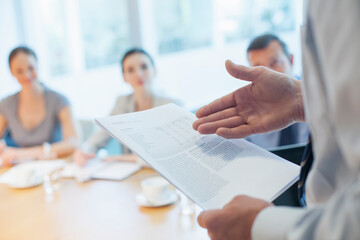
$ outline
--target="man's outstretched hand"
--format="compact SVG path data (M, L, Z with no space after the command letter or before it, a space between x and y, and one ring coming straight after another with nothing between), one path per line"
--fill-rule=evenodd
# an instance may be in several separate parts
M264 67L248 67L235 64L228 60L225 65L227 70L233 77L251 82L251 83L199 109L196 114L199 119L193 123L193 128L203 134L210 134L214 133L225 138L242 138L254 134L267 132L284 128L295 121L305 121L300 81L291 78L284 74L273 71Z

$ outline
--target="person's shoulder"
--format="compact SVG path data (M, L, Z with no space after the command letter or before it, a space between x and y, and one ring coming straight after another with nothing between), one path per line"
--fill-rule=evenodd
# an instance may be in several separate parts
M18 98L19 92L15 92L17 93L14 93L5 97L2 100L1 98L0 105L7 106L14 104L16 99Z
M128 94L124 95L120 95L116 97L116 101L115 102L114 107L117 107L129 104L134 98L132 94Z
M117 104L119 102L122 102L130 99L134 96L131 94L124 94L126 95L121 95L117 96L116 100Z
M16 92L16 93L9 95L4 98L0 101L0 113L6 117L8 117L11 115L12 115L17 112L16 109L17 109L17 105L19 92Z
M157 95L154 98L154 103L155 107L157 106L164 105L169 103L173 103L178 105L180 106L182 105L180 101L176 99L165 96L161 96Z
M63 94L59 92L45 86L44 91L46 95L45 94L46 101L48 101L49 106L50 106L55 109L55 112L58 112L65 107L70 106L70 102L67 97Z
M115 103L111 112L111 115L123 113L126 108L133 102L134 102L134 98L132 94L128 94L126 95L120 95L116 97L116 99Z
M45 87L44 91L50 96L56 98L67 99L67 97L63 94L60 92L47 87Z

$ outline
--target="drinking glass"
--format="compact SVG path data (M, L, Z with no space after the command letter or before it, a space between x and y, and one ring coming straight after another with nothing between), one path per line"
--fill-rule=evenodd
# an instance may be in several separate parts
M180 199L180 210L183 215L191 215L195 213L195 203L180 191L178 190L176 190L178 195Z

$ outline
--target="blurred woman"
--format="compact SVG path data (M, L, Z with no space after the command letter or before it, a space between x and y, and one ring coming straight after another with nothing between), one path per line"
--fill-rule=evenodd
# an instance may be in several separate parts
M151 108L169 103L174 102L172 99L156 96L152 89L152 84L156 76L156 71L153 59L145 50L138 48L133 48L126 52L121 61L121 66L124 80L132 87L133 91L131 94L118 97L116 102L110 115L115 115L132 112L146 110ZM105 147L108 142L111 138L104 130L100 130L89 138L84 145L86 146L87 151L81 150L79 149L75 151L74 158L75 162L80 165L84 165L88 159L95 157L95 152L101 148ZM139 160L138 156L130 151L126 146L122 146L122 155L108 157L107 160L117 160L135 162Z
M74 151L77 139L77 134L74 120L69 102L66 97L50 89L38 80L38 66L37 57L34 51L26 46L13 49L9 56L9 66L12 74L17 80L21 87L20 91L12 95L7 97L0 102L0 138L3 138L0 144L0 158L3 165L11 165L14 161L19 162L26 160L43 159L52 159L69 155Z

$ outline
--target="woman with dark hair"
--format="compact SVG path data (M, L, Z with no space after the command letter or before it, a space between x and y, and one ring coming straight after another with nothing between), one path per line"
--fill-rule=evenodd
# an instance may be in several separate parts
M64 96L48 88L38 80L38 67L37 56L33 50L24 46L13 49L9 56L9 66L12 74L17 80L21 87L20 91L3 99L0 103L0 138L3 138L0 144L0 159L3 165L10 165L15 162L20 162L24 160L51 159L68 155L74 151L77 134L74 119L71 110L69 102Z
M153 91L152 84L156 76L156 71L154 62L151 56L144 50L140 48L133 48L126 52L120 62L122 70L123 78L133 89L133 93L118 97L114 107L110 115L115 115L132 112L146 110L151 108L169 103L174 102L172 99L156 96ZM105 131L100 130L92 136L86 141L85 145L87 149L87 153L79 149L75 151L74 158L75 162L83 166L87 161L89 159L94 157L97 150L106 146L106 145L111 138ZM132 153L131 150L124 146L122 146L122 154L118 156L114 156L108 157L108 160L115 160L135 162L139 160L138 156Z

